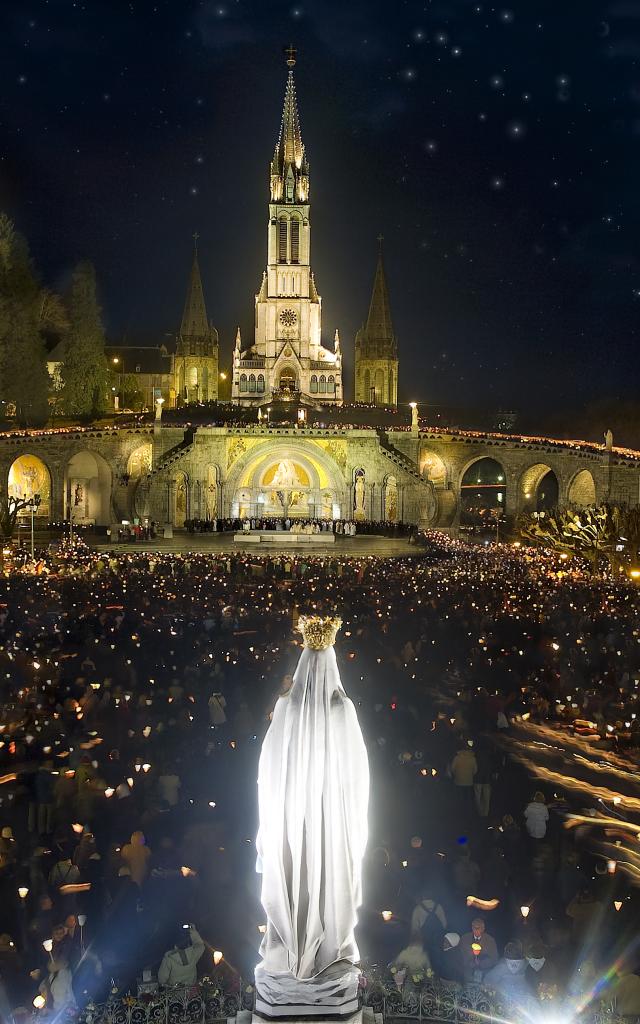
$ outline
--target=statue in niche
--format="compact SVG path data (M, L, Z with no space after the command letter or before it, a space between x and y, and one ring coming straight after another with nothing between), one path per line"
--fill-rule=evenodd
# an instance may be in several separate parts
M365 475L364 470L358 470L355 477L354 492L354 511L355 517L363 519L365 516Z

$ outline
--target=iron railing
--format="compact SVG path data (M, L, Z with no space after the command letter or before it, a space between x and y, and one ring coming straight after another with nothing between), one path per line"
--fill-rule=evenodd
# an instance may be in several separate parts
M385 1023L405 1021L440 1022L444 1024L501 1024L507 1021L517 1024L531 1024L546 1016L568 1019L572 1015L563 1005L562 1000L539 1003L532 998L530 1006L515 1005L478 984L458 985L428 978L410 979L399 986L389 972L362 975L361 1003L383 1017ZM125 996L99 1004L89 1003L79 1015L79 1024L218 1024L236 1016L241 1010L253 1010L254 986L237 980L228 988L220 981L205 979L195 986L165 989L136 996ZM579 1014L580 1024L623 1024L623 1018L617 1017L613 1001L610 1005L599 1003Z

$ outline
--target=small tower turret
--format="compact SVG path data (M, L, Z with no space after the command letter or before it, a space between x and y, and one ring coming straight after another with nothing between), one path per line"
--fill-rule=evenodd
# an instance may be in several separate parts
M174 365L176 393L179 403L216 400L218 396L218 331L208 322L197 252L198 233L195 233L192 265L180 330L178 335Z
M378 236L379 252L367 322L356 334L355 345L355 400L380 405L397 406L398 365L397 342L392 325L388 292L382 256L382 236Z

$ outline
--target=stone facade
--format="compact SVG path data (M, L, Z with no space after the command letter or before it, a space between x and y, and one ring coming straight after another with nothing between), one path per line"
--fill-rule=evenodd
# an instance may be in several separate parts
M137 429L55 430L0 435L0 487L27 494L30 486L47 495L42 511L46 518L104 525L146 517L181 527L188 518L290 514L294 516L408 521L424 526L454 526L459 520L462 503L462 481L467 470L484 458L496 459L503 472L506 516L511 519L524 509L535 507L541 482L550 470L558 480L558 504L584 505L607 500L635 506L640 503L640 453L585 444L458 431L278 427L270 426L180 428L159 423Z

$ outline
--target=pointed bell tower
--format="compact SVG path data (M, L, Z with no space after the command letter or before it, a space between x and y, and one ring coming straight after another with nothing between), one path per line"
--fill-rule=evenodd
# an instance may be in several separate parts
M397 343L392 324L388 291L384 269L382 250L383 237L378 236L379 250L367 323L357 332L355 342L355 401L395 407L397 403L398 364Z
M192 265L180 329L178 334L174 365L175 369L175 387L178 404L216 400L218 396L218 331L208 322L197 251L198 234L195 232Z
M267 264L259 290L255 298L255 335L253 345L234 356L233 399L243 404L264 403L281 400L309 400L341 404L343 399L341 357L339 352L323 346L321 336L321 298L316 289L310 265L310 188L309 167L301 132L294 78L297 51L291 46L285 50L287 75L283 110L279 134L269 169L269 215L267 231Z

